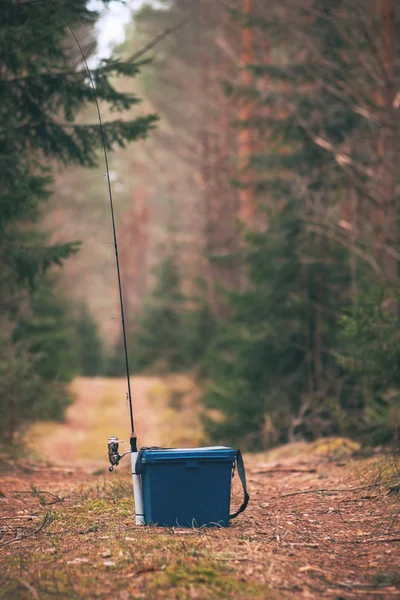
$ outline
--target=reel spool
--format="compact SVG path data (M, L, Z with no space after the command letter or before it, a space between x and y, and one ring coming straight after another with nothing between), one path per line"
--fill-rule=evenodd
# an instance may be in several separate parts
M119 451L119 444L124 442L116 437L112 436L108 438L108 456L110 464L109 471L112 472L116 466L118 466L119 462L124 456L130 452L129 450L120 456Z

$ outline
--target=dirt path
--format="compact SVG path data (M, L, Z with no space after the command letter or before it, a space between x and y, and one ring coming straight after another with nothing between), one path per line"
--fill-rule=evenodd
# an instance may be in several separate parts
M68 408L64 423L38 423L32 427L27 436L27 444L41 460L49 460L52 464L72 466L76 461L81 466L90 469L103 467L107 462L107 439L111 434L126 442L126 449L128 445L130 428L130 419L126 396L126 379L88 378L76 378L72 390L77 400ZM159 413L150 406L149 393L160 381L154 377L134 377L131 381L136 430L140 432L140 445L156 445L160 431Z
M0 476L0 598L10 600L84 600L94 598L108 600L218 600L280 600L303 599L362 600L400 599L400 522L399 471L382 457L363 459L352 457L352 448L334 440L314 445L301 444L281 449L269 454L245 457L251 501L248 510L227 529L195 529L137 528L133 521L133 503L128 463L110 475L106 467L106 444L109 433L125 437L129 433L124 380L77 380L77 402L69 409L66 423L44 431L41 425L35 428L32 442L44 457L48 452L59 466L48 466L30 461L3 461ZM154 404L153 391L161 382L152 378L135 378L132 385L142 446L160 442L164 425ZM235 476L232 507L241 503L241 491Z

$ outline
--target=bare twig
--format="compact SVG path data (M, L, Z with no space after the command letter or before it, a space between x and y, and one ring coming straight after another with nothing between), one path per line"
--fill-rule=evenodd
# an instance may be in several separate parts
M154 47L165 38L172 33L180 29L190 20L188 16L182 20L176 24L164 30L156 36L142 48L138 51L131 55L125 62L130 62L136 60L145 54Z
M324 234L331 239L337 242L341 245L351 250L355 254L361 257L364 261L368 263L379 277L381 280L385 281L386 277L383 271L373 256L370 255L357 246L352 243L347 241L343 236L336 235L328 230L324 229L322 226L311 223L307 225L307 229L315 232Z
M302 495L316 493L347 493L369 489L377 487L386 483L388 483L384 481L379 481L381 482L376 482L368 485L350 488L334 489L323 488L317 489L304 490L281 495L282 498L294 496L298 495Z
M362 544L385 543L399 543L400 541L400 537L390 538L380 537L382 538L369 538L361 540L345 540L341 541L336 539L334 543L343 545L348 544Z
M32 515L22 515L18 516L14 516L0 517L0 520L17 520L26 519L31 520L36 519L39 517Z
M17 495L31 494L35 496L46 494L53 498L55 499L49 503L47 500L42 500L44 501L40 503L42 504L51 505L61 502L65 502L63 501L67 498L58 496L49 491L41 490L35 488L35 489L24 491L13 491L12 493L16 494Z
M236 557L216 557L217 562L218 561L225 562L251 562L255 564L260 564L265 565L265 562L259 561L257 561L251 558L245 557L240 557L234 556Z
M374 589L373 592L373 596L380 595L386 596L387 599L389 595L396 595L398 598L399 592L400 591L392 589L387 588L383 589ZM357 590L357 591L352 593L356 593L358 595L366 594L371 595L371 589L364 590L358 589ZM329 587L326 591L330 593L333 593L337 595L338 592L337 589L329 589ZM347 592L350 593L352 592Z
M282 543L282 546L286 546L291 547L289 546L300 547L319 548L319 544L315 543L311 543L295 542L286 542Z
M275 468L264 469L256 471L255 470L252 474L258 475L259 474L278 473L280 472L285 473L316 473L318 469L314 468L307 468L303 469L299 468L283 467L277 467Z
M24 539L31 537L37 534L45 528L49 523L49 512L47 512L41 524L37 529L32 532L18 536L12 540L7 541L1 544L0 546L5 546L21 540Z
M40 600L40 598L39 594L35 588L29 583L26 581L22 579L18 578L17 580L23 587L29 591L34 600Z

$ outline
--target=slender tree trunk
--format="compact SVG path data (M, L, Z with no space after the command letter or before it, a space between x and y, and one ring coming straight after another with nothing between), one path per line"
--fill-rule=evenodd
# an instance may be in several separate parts
M203 194L204 220L204 244L206 267L207 295L208 295L207 301L214 314L217 313L215 284L213 270L210 257L214 250L213 243L214 225L213 204L211 180L212 176L212 170L210 166L210 157L211 149L209 129L210 125L208 111L208 99L210 92L210 65L207 53L204 49L202 58L201 73L203 96L202 119L200 134L201 146L201 178Z
M395 107L396 90L395 75L396 48L395 15L395 0L378 0L377 5L379 18L381 26L381 38L380 45L381 51L380 62L382 67L383 83L379 96L381 129L379 138L378 149L380 164L377 181L381 201L377 216L377 226L379 233L380 258L388 282L396 287L398 279L398 261L391 251L395 249L398 243L397 212L397 203L396 190L399 162L398 133L398 120Z
M239 217L249 226L254 216L254 206L252 194L250 187L250 179L248 169L248 165L251 154L251 129L249 123L251 116L251 101L246 97L243 102L240 112L240 119L243 123L240 134L239 145L239 167L242 175L241 179L244 186L240 193L240 206ZM241 42L242 49L241 56L241 84L246 94L252 83L252 75L248 68L251 64L253 60L253 32L252 27L246 24L242 29ZM243 0L243 15L246 20L252 15L252 0Z
M135 317L140 311L145 294L147 281L148 235L148 226L149 216L147 190L139 188L135 190L132 207L124 217L124 222L120 234L120 246L119 250L124 297L125 312L128 331L133 331Z

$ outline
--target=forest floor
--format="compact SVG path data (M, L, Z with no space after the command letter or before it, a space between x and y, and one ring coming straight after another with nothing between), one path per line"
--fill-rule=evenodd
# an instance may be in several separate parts
M128 410L125 406L125 384L124 380L80 379L75 382L76 402L71 406L64 424L37 424L28 434L31 452L19 459L1 456L0 485L0 597L8 600L31 599L178 599L260 599L275 600L296 598L365 599L400 598L400 480L394 459L376 454L366 459L350 441L333 439L310 444L293 444L265 454L245 455L250 501L248 509L226 529L193 529L138 527L134 525L129 463L126 458L113 474L107 471L106 443L109 435L126 436ZM141 445L183 443L186 436L193 440L195 428L193 401L195 393L186 379L133 378L133 390ZM235 476L232 504L237 507L241 502L240 484ZM177 413L181 414L179 429L171 426Z

